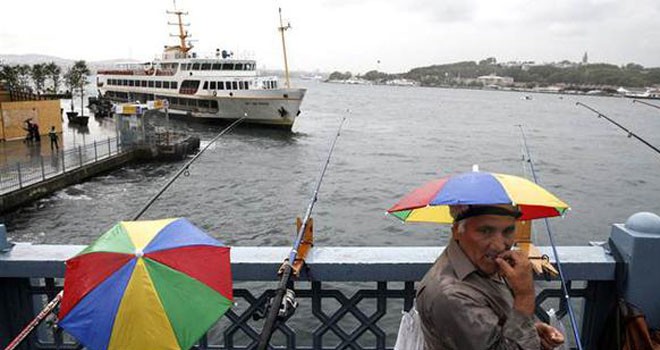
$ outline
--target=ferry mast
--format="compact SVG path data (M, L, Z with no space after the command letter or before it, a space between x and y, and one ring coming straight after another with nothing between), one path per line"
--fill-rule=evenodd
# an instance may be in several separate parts
M286 48L285 41L285 37L284 32L289 29L291 29L290 22L289 24L288 22L286 26L283 25L281 8L278 8L279 12L280 27L278 28L281 34L282 43L284 60L285 69L286 87L286 88L290 88L290 83L288 65Z
M169 35L173 37L178 37L180 41L179 47L179 51L184 54L191 50L194 46L189 43L186 43L186 38L190 37L187 31L183 29L191 24L184 24L182 20L182 16L188 15L188 12L184 12L180 10L176 10L176 3L174 11L166 11L167 14L172 14L177 16L178 21L175 23L168 22L168 25L178 26L179 33L178 35L174 34Z

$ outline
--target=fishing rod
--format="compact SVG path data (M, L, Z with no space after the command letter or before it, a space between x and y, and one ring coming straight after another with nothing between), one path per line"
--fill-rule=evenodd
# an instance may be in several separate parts
M229 131L235 126L247 118L246 113L245 116L235 121L225 128L217 135L199 152L178 171L159 191L159 192L150 199L140 210L137 215L134 216L133 221L138 220L142 215L169 187L181 174L185 172L187 173L190 166L206 149L218 139ZM21 344L31 333L47 316L53 312L55 308L59 305L63 297L64 289L56 295L54 299L50 301L32 321L6 346L4 350L13 350Z
M548 219L544 217L544 221L550 242L559 275L563 293L563 296L566 302L573 333L578 350L583 350L575 316L571 302L565 277L559 257L551 228ZM521 132L523 144L531 172L535 183L539 184L530 150L527 144L526 135L524 131L523 126L519 124L518 126Z
M275 294L270 303L267 314L257 347L258 350L264 350L267 348L278 319L285 320L293 314L297 305L295 301L295 294L292 289L288 288L293 274L298 274L297 267L299 269L304 260L304 256L299 256L299 250L302 251L301 246L305 243L303 239L312 235L310 230L311 224L311 215L314 205L318 198L318 193L325 173L331 158L333 151L346 117L344 117L341 122L334 137L326 159L323 165L319 176L311 199L309 203L302 221L299 221L297 235L288 257L278 271L280 278Z
M635 99L633 99L633 103L639 103L658 109L660 109L660 106L653 104L652 104L648 102Z
M651 144L628 129L600 112L580 102L576 102L576 105L581 106L597 114L599 118L602 117L623 130L627 133L629 138L634 137L655 151L660 154L660 149Z

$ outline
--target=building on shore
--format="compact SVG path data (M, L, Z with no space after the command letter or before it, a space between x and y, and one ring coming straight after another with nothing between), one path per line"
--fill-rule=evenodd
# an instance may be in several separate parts
M486 86L494 85L497 86L509 86L513 85L514 81L513 77L506 77L498 76L494 74L489 75L476 77L476 81Z

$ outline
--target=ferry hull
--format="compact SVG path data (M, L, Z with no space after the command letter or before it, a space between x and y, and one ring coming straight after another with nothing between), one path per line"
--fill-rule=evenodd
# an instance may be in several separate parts
M154 98L171 100L168 113L202 121L224 121L228 122L246 117L244 123L284 128L290 129L301 112L300 107L306 91L305 89L279 89L266 92L258 90L252 91L232 92L225 91L224 93L207 96L185 96L187 103L180 103L183 95L158 95ZM145 99L140 93L132 93L130 99L123 99L122 102ZM190 106L190 100L195 100L195 106ZM202 106L212 106L212 108L206 108Z

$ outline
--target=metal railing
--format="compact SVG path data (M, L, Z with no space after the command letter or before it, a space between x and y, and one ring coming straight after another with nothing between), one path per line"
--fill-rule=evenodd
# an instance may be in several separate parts
M89 144L80 145L64 150L57 151L45 156L41 154L32 157L28 160L0 167L0 195L24 188L31 185L38 183L73 170L102 160L118 154L124 150L117 138L107 138L106 140L100 141L95 141Z
M410 310L415 293L415 284L429 268L440 249L424 247L325 247L315 260L311 262L308 270L295 285L299 306L294 316L285 323L278 326L271 341L272 349L392 349L396 340L402 310ZM285 251L286 247L257 248L253 247L233 247L232 252L232 273L234 277L234 305L199 342L194 349L253 349L257 343L264 319L255 320L255 316L263 315L267 300L274 295L274 272L279 264L273 260L270 250ZM559 247L569 281L569 293L575 303L585 349L596 349L614 289L614 260L603 253L601 247ZM539 280L537 284L536 310L537 318L548 321L547 309L554 308L561 323L569 330L567 311L559 282ZM54 317L39 327L37 334L31 341L31 348L46 349L80 349L74 339L53 325ZM37 311L58 293L63 283L59 272L53 277L31 278L27 291L31 296ZM51 270L45 265L24 270L26 276L42 275ZM574 344L570 333L566 333L570 345ZM53 269L62 269L61 263Z

